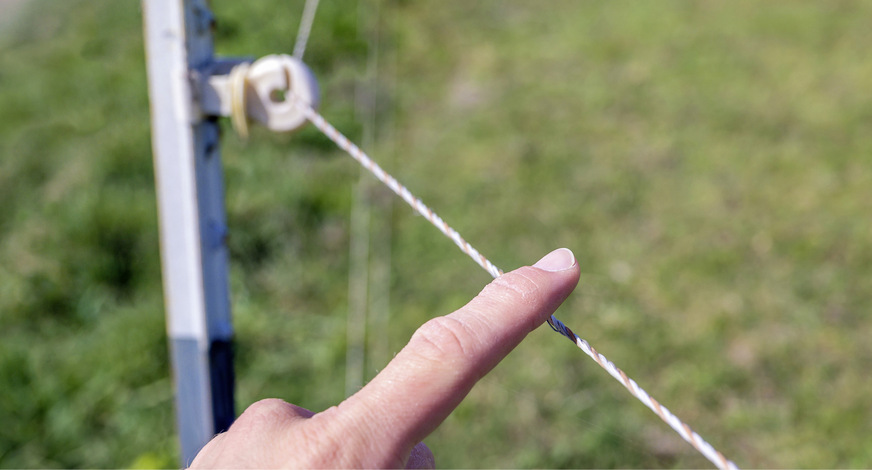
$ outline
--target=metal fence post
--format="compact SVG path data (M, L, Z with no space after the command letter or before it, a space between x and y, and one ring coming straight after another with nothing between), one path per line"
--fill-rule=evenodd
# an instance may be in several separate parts
M159 215L162 268L168 331L174 376L177 419L183 465L187 466L213 435L227 428L235 417L233 391L234 386L231 341L233 333L230 313L227 274L226 221L218 126L214 118L204 117L199 109L194 82L197 74L206 72L214 62L212 36L213 18L206 0L143 0L147 62L152 120L152 136Z

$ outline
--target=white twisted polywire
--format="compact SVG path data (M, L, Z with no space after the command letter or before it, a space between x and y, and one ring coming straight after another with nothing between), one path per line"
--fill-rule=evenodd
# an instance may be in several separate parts
M550 320L552 328L576 343L579 348L589 356L618 381L634 396L656 414L683 438L720 469L730 469L737 470L737 466L718 451L710 444L650 395L613 363L591 346L588 342L577 335L558 319L552 315Z
M338 146L352 157L411 206L416 211L423 216L445 235L454 241L460 249L470 257L495 278L504 273L460 236L460 234L446 223L419 199L412 195L410 191L393 177L385 171L358 147L331 125L309 105L301 100L295 101L307 119L311 122Z
M444 234L455 242L459 248L495 278L504 273L461 237L459 233L447 224L419 199L412 195L410 191L384 170L359 148L328 122L306 102L289 93L290 97L308 120L336 144L400 197ZM705 457L720 469L738 470L737 466L718 451L666 408L653 398L632 379L603 355L595 350L588 342L577 335L553 315L547 321L553 330L568 338L617 380L635 397L648 407Z

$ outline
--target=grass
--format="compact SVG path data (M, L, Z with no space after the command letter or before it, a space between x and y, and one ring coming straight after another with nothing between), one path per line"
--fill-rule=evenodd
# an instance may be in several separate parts
M751 467L870 467L870 415L872 235L868 201L872 200L872 100L870 2L758 3L743 1L722 5L715 2L549 2L547 8L528 2L322 2L306 55L322 86L325 115L356 142L374 125L373 155L502 269L528 264L557 245L573 248L582 266L582 283L558 316L739 465ZM140 9L133 0L35 0L21 21L0 31L0 420L0 467L173 467L177 458L161 289ZM313 129L280 136L255 127L251 140L242 143L225 123L223 154L227 191L232 300L237 338L238 409L270 395L319 411L344 398L350 215L359 169ZM700 467L708 464L578 350L545 328L535 332L492 373L427 441L442 467ZM462 306L489 278L407 208L373 188L371 230L374 250L390 236L390 323L367 338L387 351L368 350L366 377L371 377L426 319ZM291 50L302 2L213 0L218 54L257 56ZM357 111L376 30L379 38L376 115L372 125Z

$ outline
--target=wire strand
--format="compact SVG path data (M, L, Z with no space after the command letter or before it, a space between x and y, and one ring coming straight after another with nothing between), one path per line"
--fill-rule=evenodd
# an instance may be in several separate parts
M377 178L450 239L465 253L495 278L501 276L503 272L461 237L459 233L447 224L419 199L393 177L385 171L358 147L328 122L308 104L301 100L294 99L295 104L302 111L306 118L337 145ZM632 379L563 323L553 315L546 321L553 330L568 338L617 380L635 397L648 407L682 437L718 468L724 470L737 470L737 466L718 451L666 408L653 398Z
M299 27L297 36L294 48L293 55L296 59L302 60L305 51L317 8L320 0L307 0L305 4L303 13Z

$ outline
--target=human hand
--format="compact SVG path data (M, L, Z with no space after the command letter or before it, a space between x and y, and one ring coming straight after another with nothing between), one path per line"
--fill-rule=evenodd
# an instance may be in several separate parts
M494 367L531 331L542 324L566 298L578 282L579 270L571 250L559 249L547 255L532 267L523 267L497 278L467 305L449 315L432 319L418 329L403 350L367 385L337 406L315 413L277 399L262 400L251 405L226 432L218 435L203 448L192 463L192 468L361 467L434 468L433 454L420 442L443 421L468 393L476 382Z

